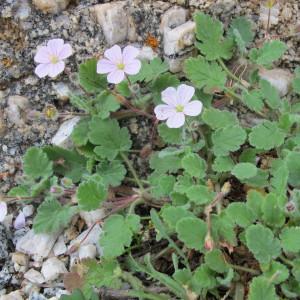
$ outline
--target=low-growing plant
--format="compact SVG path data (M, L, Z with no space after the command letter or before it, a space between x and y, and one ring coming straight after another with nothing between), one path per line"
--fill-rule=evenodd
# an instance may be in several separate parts
M197 13L194 17L196 24L196 48L199 52L198 56L185 59L183 74L176 75L169 73L167 63L158 58L140 62L137 58L138 51L130 45L122 51L117 45L106 51L103 60L90 59L79 66L78 82L83 92L71 96L71 102L82 117L72 134L74 149L63 149L56 146L32 147L27 150L23 164L24 175L22 183L11 190L5 200L40 200L40 205L32 227L36 233L56 232L67 226L74 215L80 212L104 208L106 213L102 221L103 233L98 239L104 253L100 260L86 260L79 263L66 277L74 278L72 286L73 294L62 299L97 299L96 291L105 292L117 298L160 299L225 299L229 297L253 300L298 299L300 292L300 135L299 118L300 69L296 69L291 91L284 99L270 82L260 78L259 71L263 68L271 68L288 48L279 40L265 40L262 46L252 48L254 35L251 22L244 17L234 18L225 35L222 23L203 13ZM147 142L143 145L128 131L126 117L138 116L147 126ZM149 163L147 175L132 158L139 155ZM238 67L230 68L225 63L234 57L241 57Z

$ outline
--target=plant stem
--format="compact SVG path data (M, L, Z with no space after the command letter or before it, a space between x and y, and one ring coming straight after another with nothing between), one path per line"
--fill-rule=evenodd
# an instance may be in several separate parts
M286 264L292 267L295 265L289 260L282 255L279 256L280 260L281 260Z
M255 275L259 275L260 273L260 271L253 269L237 265L231 264L229 264L230 267L236 270L237 270L249 273Z
M128 167L134 178L136 183L142 192L144 191L144 188L142 183L137 174L130 161L126 155L124 153L120 152L120 154L122 158Z
M144 202L143 200L139 198L140 199L137 199L133 202L132 202L130 206L127 214L130 215L130 214L134 214L135 212L135 210L136 206Z

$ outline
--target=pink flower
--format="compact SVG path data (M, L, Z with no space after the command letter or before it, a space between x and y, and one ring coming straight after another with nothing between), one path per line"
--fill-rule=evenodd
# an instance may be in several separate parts
M117 84L123 81L125 77L125 74L134 75L138 73L141 67L141 62L135 58L139 55L139 50L132 46L127 46L122 50L118 45L114 45L114 46L104 52L104 58L99 60L97 64L97 73L102 74L108 74L107 79L109 83Z
M0 204L0 222L3 222L7 214L7 206L6 202L1 201Z
M14 222L14 227L16 230L24 228L26 223L25 218L25 216L23 212L20 212L18 216L16 218Z
M72 55L72 49L70 44L64 44L64 39L53 39L48 41L47 46L43 46L39 48L34 58L34 61L40 64L35 68L35 73L38 77L42 78L48 75L53 78L55 77L63 71L65 67L65 64L63 60L67 58Z
M178 128L183 126L185 122L185 115L190 116L196 116L200 114L203 106L201 101L195 100L190 102L195 92L195 88L184 84L178 86L177 91L174 87L170 87L166 89L161 93L162 97L162 101L166 103L155 107L154 111L158 120L167 120L166 124L170 128Z

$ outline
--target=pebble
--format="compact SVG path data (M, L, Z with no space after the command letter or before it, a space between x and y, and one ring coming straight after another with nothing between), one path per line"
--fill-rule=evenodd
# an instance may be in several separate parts
M14 272L13 268L13 264L11 261L7 260L6 260L4 264L4 265L1 266L0 277L0 290L6 287L10 282L12 275L13 271Z
M29 102L27 97L16 95L8 97L8 106L6 109L9 121L13 124L14 124L20 127L24 125L24 119L22 118L22 114L29 106Z
M17 290L15 291L14 291L6 295L4 295L0 296L0 300L23 300L23 297L21 291Z
M31 8L29 2L26 0L21 0L23 1L18 1L17 4L16 11L14 17L22 21L26 20L31 14Z
M91 244L87 244L89 245L84 245L80 246L78 253L79 253L79 258L80 260L88 258L92 258L91 259L95 258L97 254L97 250L95 245Z
M8 242L8 232L5 226L1 223L0 224L0 260L5 260L7 259L9 255Z
M56 14L61 11L65 9L68 5L70 1L71 0L33 0L33 4L44 13L49 13Z
M61 261L57 258L55 257L53 257L48 259L43 263L41 271L46 281L51 281L57 279L61 274L66 273L67 273L67 270L63 262Z
M259 19L261 23L262 23L264 28L267 28L269 21L269 25L277 25L279 20L280 5L278 3L273 6L270 11L270 19L269 16L269 8L265 6L263 2L261 4L260 14Z
M67 248L64 240L64 236L62 234L58 239L53 248L54 255L57 256L64 254L67 250Z
M34 269L30 269L24 274L24 278L33 283L39 285L45 282L45 279L41 273Z
M95 209L97 210L87 211L81 211L80 213L80 217L84 220L88 227L90 227L96 222L102 220L105 215L104 209Z
M146 60L150 61L156 57L158 56L158 54L154 52L152 48L148 46L143 46L140 50L139 54L137 58L141 60Z
M16 252L12 253L12 262L15 263L16 263L21 266L27 266L29 261L29 260L28 256L23 253L19 252Z
M23 207L22 211L25 216L25 217L29 217L33 215L34 211L34 206L32 205L27 205Z
M164 32L172 29L186 22L187 16L187 10L181 7L173 7L168 10L162 15L161 20L160 29L161 33L165 33Z
M64 102L65 102L69 99L71 92L71 91L68 85L63 82L59 82L57 83L53 83L52 85L55 93L58 99Z

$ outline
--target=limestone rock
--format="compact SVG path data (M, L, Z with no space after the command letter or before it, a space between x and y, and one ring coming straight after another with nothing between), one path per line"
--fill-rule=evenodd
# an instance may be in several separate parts
M54 255L57 256L64 254L67 250L67 249L64 239L63 235L61 235L58 239L53 248Z
M172 29L186 22L187 16L187 10L182 8L183 7L175 7L171 8L164 13L161 19L160 29L161 33L165 33L164 32Z
M70 1L71 0L33 0L33 4L44 13L49 13L56 14L61 11L65 9L68 5Z
M158 54L154 52L152 48L148 46L144 46L140 49L139 54L137 58L141 60L147 60L149 61L153 59L158 56Z
M79 258L80 260L88 258L92 258L91 259L95 258L97 254L97 250L95 245L89 244L88 245L84 245L80 246L78 253L79 254Z
M70 96L71 91L70 90L69 86L63 82L59 82L57 83L53 83L52 85L55 93L58 99L64 102L68 100Z
M30 269L24 274L24 278L33 283L39 285L45 282L45 279L41 273L34 269Z
M48 259L43 263L42 267L41 272L46 280L47 281L51 281L56 279L62 274L66 273L67 271L66 267L65 267L64 263L57 258L55 257L53 257Z
M96 209L98 210L88 211L81 211L80 213L80 217L84 220L88 227L92 226L95 222L102 220L105 214L103 209Z
M22 300L24 299L22 295L21 291L17 290L15 291L14 291L6 295L4 295L0 296L0 300Z
M72 147L71 135L74 128L79 121L81 117L77 116L73 118L66 121L62 123L56 134L54 136L51 141L52 144L63 148L68 148Z
M269 26L273 25L277 25L279 20L279 16L280 8L279 2L273 6L270 10L270 15ZM269 8L265 6L263 2L262 2L260 10L260 14L259 19L261 23L262 23L264 28L267 28L268 24L269 14Z
M16 263L21 266L27 266L29 261L29 260L28 256L23 253L17 252L16 252L12 254L12 262Z
M18 95L13 95L8 98L8 103L7 101L8 106L6 110L8 117L9 121L19 127L24 125L24 120L22 117L22 113L29 107L29 103L28 98Z
M261 69L259 72L259 76L263 79L267 80L271 85L277 89L281 97L284 97L289 91L292 83L293 77L292 73L290 71L278 68L277 68L269 70L265 69Z
M59 234L60 233L46 234L35 234L33 230L30 230L21 238L17 241L16 248L17 251L25 253L29 255L33 255L37 258L39 257L43 258L48 256Z

